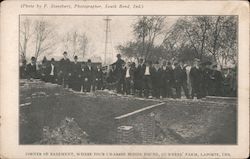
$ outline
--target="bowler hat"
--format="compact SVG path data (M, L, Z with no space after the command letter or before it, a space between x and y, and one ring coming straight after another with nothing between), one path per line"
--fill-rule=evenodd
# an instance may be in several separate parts
M36 59L33 55L31 58L32 61L36 60Z

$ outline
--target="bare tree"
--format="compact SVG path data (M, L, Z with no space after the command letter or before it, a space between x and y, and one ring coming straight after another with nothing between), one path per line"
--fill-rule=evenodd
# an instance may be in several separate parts
M165 17L163 16L141 16L143 17L138 17L138 19L136 22L133 26L133 28L134 34L139 41L141 41L142 47L141 55L146 59L150 56L151 52L150 51L151 49L154 45L155 40L159 34L160 35L162 33L165 23Z
M77 31L71 31L66 34L62 40L64 47L64 48L69 54L69 55L73 57L77 55L80 56L84 57L87 51L88 46L89 42L88 38L87 37L86 33L81 33Z
M181 24L181 28L183 32L184 31L186 38L195 51L198 58L202 59L204 54L205 54L205 48L206 42L208 35L208 30L210 29L210 25L209 23L210 17L206 16L201 16L196 17L186 17L182 19L180 19L179 24L180 22L179 27Z
M79 38L79 46L80 44L79 49L79 53L81 53L82 57L84 57L87 51L88 47L89 41L86 34L84 33L80 35Z
M220 64L221 67L228 65L229 62L236 63L237 55L236 56L237 50L237 25L236 18L232 16L219 16L214 18L211 22L211 28L206 48L212 55L215 61Z
M34 31L35 37L34 41L35 43L35 57L37 58L42 54L48 53L46 54L52 53L53 50L56 43L55 42L55 36L54 29L52 25L46 21L42 19L35 21Z
M19 46L19 50L20 56L22 60L26 60L26 55L27 51L28 43L32 35L32 32L31 27L32 21L28 18L26 17L22 22L21 20L20 29L20 33Z
M166 59L177 58L179 55L180 54L179 49L186 46L188 42L188 40L183 37L185 37L185 33L183 31L182 27L176 25L179 25L179 23L175 23L175 25L173 25L165 35L164 39L161 45L163 46L165 51L165 55L164 58Z
M194 52L195 57L197 57L203 60L207 60L209 58L213 57L213 60L217 62L222 67L226 65L230 62L235 63L237 59L237 25L236 16L197 16L195 17L180 17L177 21L170 29L166 34L163 44L165 48L168 52L173 53L172 56L176 57L176 53L178 56L178 51L184 50L181 48L191 48Z

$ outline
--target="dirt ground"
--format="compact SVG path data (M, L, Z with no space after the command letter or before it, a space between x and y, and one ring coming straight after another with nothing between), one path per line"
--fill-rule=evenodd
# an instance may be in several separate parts
M91 142L96 143L103 144L107 144L111 142L109 140L110 136L107 136L110 132L114 130L115 122L114 118L121 115L137 110L144 107L149 106L159 102L152 101L136 100L132 98L122 98L118 96L102 96L80 95L72 93L68 93L64 95L54 95L42 97L31 99L32 105L20 108L20 144L31 144L41 139L42 135L42 129L46 126L51 128L55 127L66 117L74 118L77 123L82 130L89 134Z
M160 139L159 143L164 144L179 144L183 143L188 144L237 144L237 135L236 104L234 103L226 103L218 102L214 103L206 101L207 102L199 102L195 104L190 103L180 104L181 100L180 102L166 102L165 107L158 111L158 115L157 119L159 128L163 135L158 139Z
M54 128L66 117L74 119L81 129L89 135L90 142L96 144L114 144L110 139L110 132L114 130L115 122L114 117L116 117L128 113L153 104L159 103L161 101L155 101L141 100L130 97L125 98L111 94L108 92L98 92L95 94L81 94L69 92L57 87L47 88L45 90L43 85L40 89L27 89L21 88L20 104L29 101L31 105L20 107L20 117L19 138L20 144L36 144L42 139L44 127ZM237 112L236 108L236 103L230 103L222 101L203 101L197 102L182 100L164 100L165 104L160 109L156 111L156 120L157 124L156 131L156 141L152 144L236 144L237 128L236 116ZM40 92L35 94L34 92Z

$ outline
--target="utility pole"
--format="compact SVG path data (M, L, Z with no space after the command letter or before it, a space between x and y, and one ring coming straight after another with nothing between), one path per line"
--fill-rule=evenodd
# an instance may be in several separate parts
M109 39L108 41L109 37L110 27L110 22L111 20L108 15L104 20L106 22L105 37L105 45L104 60L104 65L108 64L107 63L107 59L108 47Z

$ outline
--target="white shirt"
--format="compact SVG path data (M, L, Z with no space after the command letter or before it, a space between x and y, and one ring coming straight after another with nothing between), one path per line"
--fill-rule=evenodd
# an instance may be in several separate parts
M130 72L129 74L130 69L129 67L126 71L126 77L125 75L126 78L130 77Z
M187 78L187 83L190 84L190 72L192 67L190 66L186 66L186 70Z
M149 66L146 66L145 74L143 75L150 75Z
M163 66L163 70L165 71L167 67L165 66Z
M54 75L54 66L55 65L51 64L51 70L50 75L54 76L52 75Z
M187 66L186 69L186 73L188 74L190 72L191 68L191 66Z

